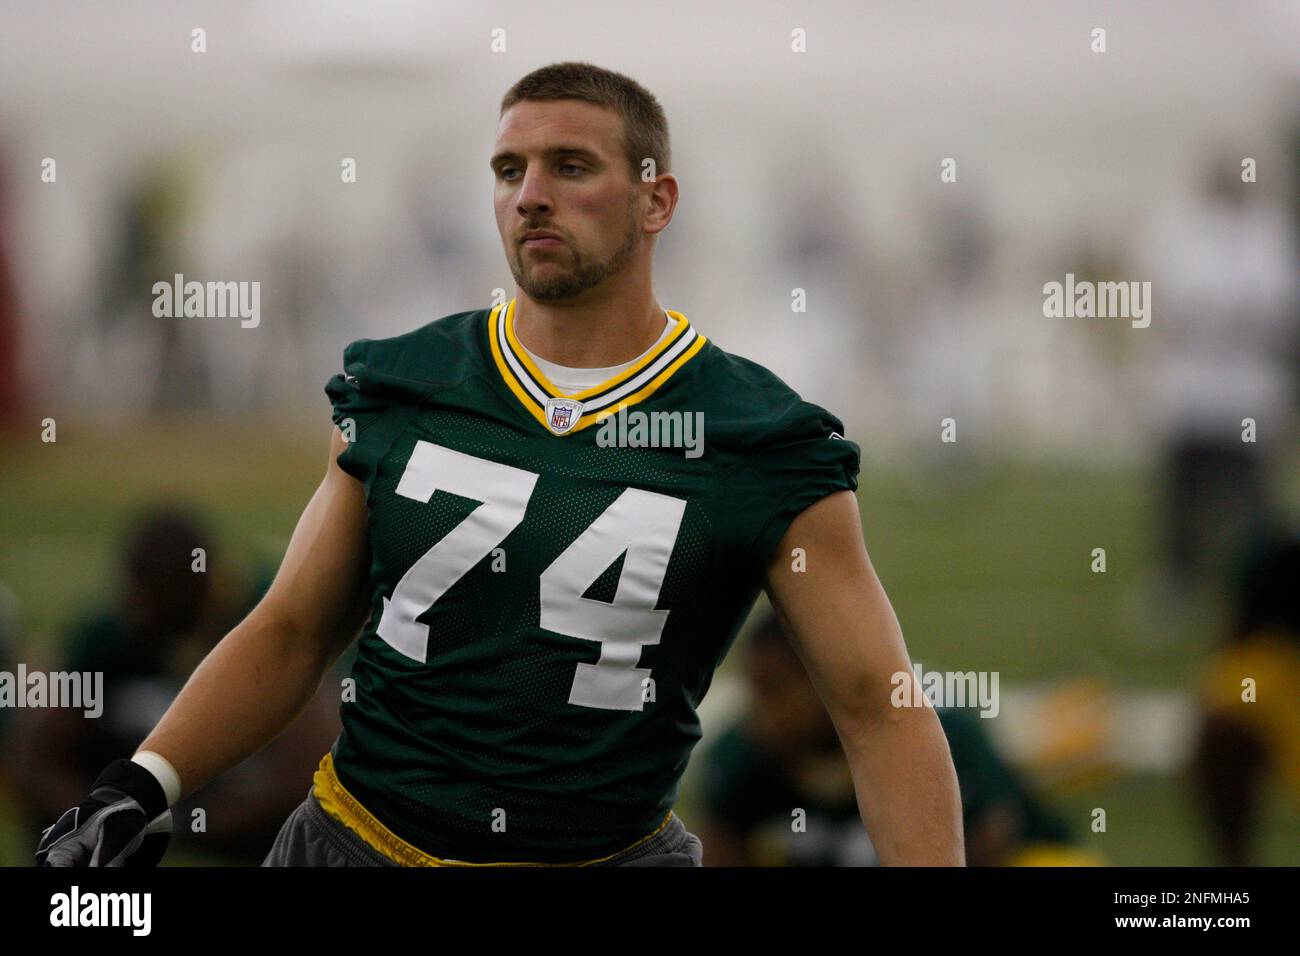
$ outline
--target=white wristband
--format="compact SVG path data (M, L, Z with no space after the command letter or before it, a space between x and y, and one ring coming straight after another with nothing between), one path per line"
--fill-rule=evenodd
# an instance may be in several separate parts
M165 794L168 807L172 806L180 797L182 793L182 786L178 773L166 758L155 752L149 751L140 751L132 756L131 761L140 765L150 772L158 781Z

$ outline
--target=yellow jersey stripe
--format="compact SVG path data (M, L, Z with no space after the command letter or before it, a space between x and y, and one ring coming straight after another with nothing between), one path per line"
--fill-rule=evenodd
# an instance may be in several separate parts
M629 396L618 404L584 416L579 421L572 431L577 431L599 422L610 415L617 413L619 407L628 407L641 401L657 389L684 364L692 358L705 344L705 338L701 335L693 345L642 390Z
M661 832L671 819L671 810L654 831L623 849L599 858L566 863L508 862L476 863L441 858L428 854L401 839L370 813L340 782L334 768L331 754L326 752L313 778L313 793L327 814L350 829L370 846L400 866L425 867L461 866L466 867L491 867L550 866L561 867L588 866L604 862L643 844Z
M543 409L524 388L509 368L501 352L496 329L496 324L501 307L497 307L489 316L488 336L494 361L505 383L524 407L543 427L547 427Z
M707 338L691 328L686 316L671 310L666 311L679 322L669 336L632 368L599 385L573 396L564 396L545 378L522 350L512 331L514 300L494 308L489 312L487 330L492 357L504 382L525 409L545 428L550 431L546 416L544 392L548 390L552 398L566 398L580 402L586 400L602 407L583 411L568 433L578 431L602 420L622 407L629 407L644 400L656 391L707 343ZM670 358L669 353L679 346L680 354L670 360L668 365L656 373L650 371L656 362ZM636 389L618 400L606 395L629 388ZM522 377L516 366L532 377L531 381ZM647 377L644 382L635 382L638 375Z
M547 379L519 342L514 332L515 298L508 304L505 320L505 334L514 355L540 385L553 397L568 397L577 400L583 400L600 395L636 375L671 347L674 342L684 334L689 326L688 320L679 313L668 312L675 320L675 325L666 337L632 366L607 380L575 394L567 395Z

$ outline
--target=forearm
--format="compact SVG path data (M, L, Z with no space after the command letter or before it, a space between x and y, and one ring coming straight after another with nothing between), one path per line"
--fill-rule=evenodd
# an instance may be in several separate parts
M174 766L187 795L267 745L282 732L307 705L333 659L278 618L255 610L217 645L199 665L166 713L138 749L159 753Z
M960 795L951 755L938 718L931 708L889 708L885 713L855 721L855 727L841 734L853 775L860 813L882 864L965 866Z

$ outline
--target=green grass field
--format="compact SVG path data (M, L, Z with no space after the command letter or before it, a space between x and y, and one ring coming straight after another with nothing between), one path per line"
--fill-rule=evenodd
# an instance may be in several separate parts
M1224 613L1221 600L1211 594L1172 626L1152 605L1149 592L1158 566L1154 518L1156 483L1146 473L1008 465L953 483L933 476L866 470L859 493L868 548L898 612L912 654L929 668L998 670L1005 684L1093 675L1116 687L1188 687ZM9 440L0 474L0 577L20 599L27 661L54 655L62 632L75 614L105 594L115 573L114 556L125 521L142 506L175 497L205 508L226 554L244 564L278 561L299 514L326 468L328 428L278 430L162 423L117 430L61 422L58 443ZM1064 797L1062 807L1080 821L1094 805L1108 807L1110 830L1095 845L1113 863L1200 864L1210 862L1183 781L1173 777L1129 777ZM1262 842L1268 863L1300 865L1300 818L1275 798ZM23 864L27 838L0 819L0 863ZM1107 574L1089 571L1090 553L1095 546L1107 548ZM1300 482L1290 481L1285 493L1295 503Z

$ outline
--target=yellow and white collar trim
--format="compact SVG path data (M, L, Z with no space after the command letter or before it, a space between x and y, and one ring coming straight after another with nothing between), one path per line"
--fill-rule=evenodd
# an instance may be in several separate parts
M514 333L515 299L490 311L488 322L489 339L493 358L504 381L526 410L553 434L561 435L582 430L616 412L619 407L630 407L654 393L704 346L707 340L692 327L684 315L668 309L668 315L677 324L656 346L633 365L604 382L573 395L566 395L545 377L520 344Z

